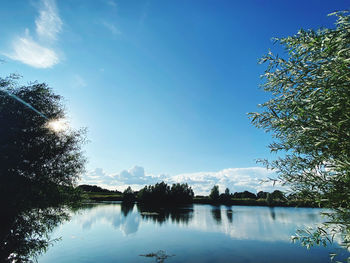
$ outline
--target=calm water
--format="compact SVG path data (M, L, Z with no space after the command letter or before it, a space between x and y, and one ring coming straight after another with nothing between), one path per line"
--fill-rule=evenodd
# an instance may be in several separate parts
M160 210L156 213L141 209L137 206L127 207L117 204L105 204L94 205L81 209L72 216L71 220L58 227L51 238L62 237L45 254L38 258L38 262L126 262L156 262L156 258L147 258L139 255L162 250L173 257L166 258L165 263L178 262L282 262L329 262L329 252L337 250L336 245L330 248L316 247L309 250L299 245L290 242L290 236L294 234L296 229L316 225L324 220L320 214L321 209L301 208L277 208L236 206L228 207L224 206L218 207L207 205L194 205L190 207L169 211ZM344 249L340 252L345 254Z

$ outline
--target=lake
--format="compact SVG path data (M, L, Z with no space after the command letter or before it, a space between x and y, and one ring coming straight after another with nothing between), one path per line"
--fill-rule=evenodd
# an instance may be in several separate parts
M42 255L38 258L38 262L125 262L162 262L156 258L140 256L158 252L170 255L163 262L222 262L264 262L268 263L279 262L330 262L329 253L336 251L344 255L346 252L335 245L331 247L314 247L309 250L297 243L291 243L290 237L298 229L317 225L325 220L320 213L322 209L308 208L271 208L267 207L227 206L196 205L180 208L170 211L160 209L156 210L151 210L136 206L125 206L118 203L100 203L87 206L72 214L71 219L61 225L52 233L51 238L61 238Z

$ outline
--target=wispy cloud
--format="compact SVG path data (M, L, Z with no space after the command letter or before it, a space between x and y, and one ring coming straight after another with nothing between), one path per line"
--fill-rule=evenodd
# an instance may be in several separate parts
M84 78L79 75L80 74L75 74L73 77L73 82L72 86L76 88L82 88L87 86L87 83Z
M115 8L117 7L117 3L116 2L112 0L109 0L106 2L107 4L108 5Z
M54 0L42 0L41 5L42 5L40 9L39 10L39 17L35 20L36 28L36 32L39 37L45 40L56 40L58 34L61 30L62 26L62 22L58 14L57 8L55 3Z
M146 174L143 167L136 166L128 170L124 170L116 174L108 174L100 168L83 175L81 183L96 184L110 189L115 188L123 191L129 184L135 189L139 189L145 185L164 181L170 184L175 183L188 183L194 190L196 194L208 194L213 185L219 185L220 191L223 192L227 186L232 192L248 190L255 193L262 190L265 191L272 191L281 188L269 183L261 183L261 181L274 176L273 172L262 167L230 168L214 172L209 172L187 173L175 175L158 175Z
M12 51L3 53L5 56L36 68L47 68L51 67L59 62L59 57L56 51L51 47L57 39L57 36L61 30L62 26L62 21L59 16L57 8L54 0L41 0L38 10L39 15L35 20L35 25L36 25L34 38L30 35L30 31L26 27L24 36L16 37L12 43Z
M121 31L113 24L106 21L102 21L101 24L102 25L112 33L113 35L117 35L121 34Z

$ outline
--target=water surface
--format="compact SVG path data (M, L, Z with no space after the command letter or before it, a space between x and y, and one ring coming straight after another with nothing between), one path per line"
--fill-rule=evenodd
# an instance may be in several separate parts
M325 248L321 247L314 247L309 250L297 244L291 243L290 237L298 229L317 225L325 220L319 213L323 210L308 208L276 208L260 207L195 205L170 211L164 210L151 210L133 206L123 206L117 203L103 203L89 206L81 209L71 216L71 220L58 227L53 234L51 238L62 237L45 254L39 257L38 262L150 262L156 262L154 258L148 258L139 256L162 250L173 257L166 258L165 263L178 262L264 262L268 263L281 262L330 262L328 253L338 251L337 245ZM345 250L340 250L340 254L345 254Z

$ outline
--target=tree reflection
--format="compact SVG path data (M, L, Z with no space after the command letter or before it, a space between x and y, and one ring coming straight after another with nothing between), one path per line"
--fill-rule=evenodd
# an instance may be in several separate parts
M21 213L11 219L6 217L6 215L1 218L0 242L0 262L31 262L41 253L46 251L49 245L51 245L55 240L51 240L49 236L50 232L63 221L68 219L68 214L66 210L62 208L47 208L43 209L32 209L26 212Z
M213 218L216 222L217 224L221 224L222 219L221 216L221 210L220 206L215 206L211 209L211 213Z
M269 207L270 213L271 218L274 220L276 219L276 215L274 207Z
M233 212L231 208L229 207L226 211L226 215L228 219L228 220L231 224L233 221Z
M121 205L121 210L125 218L126 216L127 218L127 215L131 212L132 212L134 205L134 203L122 202Z
M157 223L162 224L166 222L170 219L173 222L180 224L180 223L187 224L192 220L193 216L193 205L191 205L184 207L159 208L159 207L146 206L139 204L137 206L138 210L141 215L142 219L151 220Z

